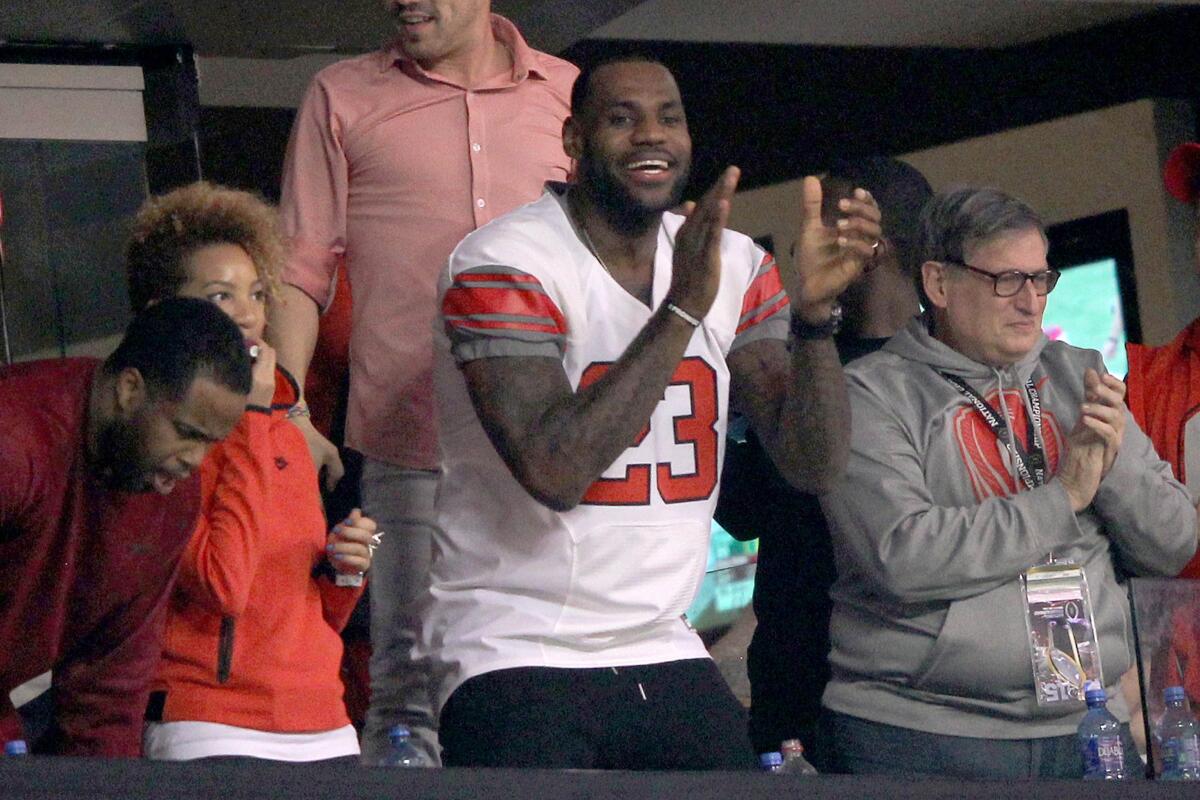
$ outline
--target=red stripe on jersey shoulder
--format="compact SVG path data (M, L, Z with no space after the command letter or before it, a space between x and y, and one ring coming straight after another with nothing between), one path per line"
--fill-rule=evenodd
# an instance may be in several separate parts
M788 307L790 301L785 294L775 302L767 306L762 307L760 310L740 324L736 330L735 335L739 335L755 325L769 318L784 309Z
M785 293L778 267L771 254L767 253L761 262L758 275L752 282L745 295L740 316L742 320L737 329L735 335L740 334L757 324L779 312L789 305L789 299Z
M783 287L777 264L770 254L766 254L760 266L758 274L745 293L740 316L745 316L751 313L783 291Z
M455 284L463 284L475 282L506 282L516 284L541 285L537 278L526 273L496 272L474 271L460 273L455 278Z
M525 322L509 320L485 320L474 318L447 319L448 326L457 330L468 331L492 330L499 331L508 331L517 330L560 335L564 334L562 328L552 323L540 323L529 321Z
M520 281L506 281L516 284L512 289L492 286L461 286L458 282L445 292L442 304L443 315L452 326L501 330L507 328L517 330L534 330L565 335L567 331L566 321L558 307L540 287L540 283L531 276L501 276L528 278ZM489 318L496 316L515 317L511 320ZM472 279L480 280L479 273L472 273Z

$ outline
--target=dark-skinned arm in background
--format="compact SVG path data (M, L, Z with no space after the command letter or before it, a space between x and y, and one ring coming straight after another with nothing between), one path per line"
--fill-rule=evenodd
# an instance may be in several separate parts
M848 400L839 357L832 337L813 340L791 337L787 345L777 340L757 340L730 354L728 362L731 373L731 406L745 416L783 477L798 490L822 494L843 472L849 456L850 417ZM867 191L857 188L852 198L840 200L837 227L827 227L821 220L822 189L819 180L811 176L804 179L801 225L790 269L779 270L791 303L791 314L806 324L817 325L827 319L837 298L858 275L873 256L873 245L881 236L879 209Z

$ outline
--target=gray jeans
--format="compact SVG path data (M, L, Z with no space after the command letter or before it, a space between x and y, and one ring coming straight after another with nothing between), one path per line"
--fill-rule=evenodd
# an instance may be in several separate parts
M405 724L411 731L413 744L424 751L434 764L441 764L437 736L437 723L432 710L432 680L428 661L413 659L412 648L419 633L419 619L414 612L414 602L427 587L431 555L435 494L438 478L437 472L404 468L367 458L364 462L361 487L363 510L385 533L373 557L369 583L372 654L370 663L371 699L361 745L364 764L376 764L389 747L388 731L394 724Z
M1031 739L988 739L936 734L893 726L835 712L829 712L839 769L847 773L889 775L933 775L968 779L1013 780L1025 778L1075 780L1082 778L1082 761L1076 736L1070 735ZM1124 749L1126 779L1136 780L1144 777L1144 771L1127 723L1120 727Z

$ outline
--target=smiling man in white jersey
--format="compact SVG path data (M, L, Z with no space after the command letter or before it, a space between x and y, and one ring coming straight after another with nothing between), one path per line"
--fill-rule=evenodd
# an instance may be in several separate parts
M431 591L425 610L422 647L440 668L443 758L447 765L649 769L750 768L753 763L742 712L683 616L703 575L730 404L749 415L783 473L797 485L820 491L842 470L849 427L841 368L831 338L838 320L835 299L872 256L880 234L878 207L865 191L843 201L837 228L821 224L819 182L807 178L795 268L783 271L746 237L724 230L739 171L730 167L686 217L666 211L678 205L691 161L691 143L679 91L669 71L657 62L627 58L587 70L576 83L563 143L578 165L577 183L549 186L544 197L478 230L457 247L441 280L442 321L435 376L441 418L443 466Z

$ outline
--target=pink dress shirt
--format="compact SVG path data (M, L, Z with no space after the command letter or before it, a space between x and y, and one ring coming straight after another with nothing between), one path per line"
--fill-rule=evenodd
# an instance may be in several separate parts
M530 49L511 21L492 15L493 32L513 55L513 71L468 88L426 71L393 48L336 63L316 75L300 107L289 144L283 177L281 213L293 249L283 279L306 293L323 308L329 301L338 255L344 253L353 297L347 444L371 458L410 468L434 469L439 465L432 391L432 327L436 312L436 276L454 247L471 230L538 197L546 180L566 180L570 167L560 137L577 68L565 61Z

